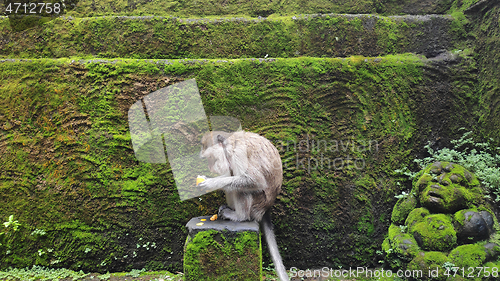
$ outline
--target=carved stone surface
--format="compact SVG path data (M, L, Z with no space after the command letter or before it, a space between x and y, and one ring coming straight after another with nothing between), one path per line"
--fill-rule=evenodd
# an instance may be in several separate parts
M461 166L450 162L436 162L421 171L414 182L412 192L407 196L398 200L393 210L391 227L382 247L386 254L386 261L392 267L405 267L412 270L437 270L442 279L446 271L452 266L463 268L487 266L500 269L500 263L498 259L500 248L498 244L499 238L495 230L499 228L498 223L491 209L485 199L478 180L474 175ZM424 279L440 279L431 275L424 275ZM481 274L479 278L487 276Z

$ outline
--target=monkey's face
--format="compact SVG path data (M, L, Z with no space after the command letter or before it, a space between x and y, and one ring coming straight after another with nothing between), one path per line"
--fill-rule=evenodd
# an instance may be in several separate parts
M226 159L222 145L218 143L216 139L217 135L212 132L204 135L202 139L202 146L200 154L200 158L204 158L207 159L209 168L211 172L221 175L225 174L229 172L229 165Z

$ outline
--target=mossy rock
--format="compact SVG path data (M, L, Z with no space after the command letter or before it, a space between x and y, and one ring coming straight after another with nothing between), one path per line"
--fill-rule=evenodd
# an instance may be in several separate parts
M395 253L394 252L393 246L389 237L388 237L386 238L385 238L382 244L382 249L385 254L385 260L390 267L393 268L398 268L402 266L403 265L403 261L399 259Z
M457 236L464 244L468 244L483 240L488 238L494 231L494 220L493 215L486 211L479 211L476 209L465 209L457 212L454 216L456 223Z
M419 245L425 250L429 250L446 251L452 249L457 243L457 239L456 232L450 218L444 214L434 214L426 217L424 222L419 222L412 227L411 232Z
M500 272L500 261L496 261L492 262L488 262L484 264L484 266L485 270L489 271L492 278L489 279L494 280L496 280L500 275L499 270Z
M464 245L459 246L451 251L449 255L449 262L453 263L456 266L461 268L464 267L466 268L471 267L480 267L487 262L497 257L499 252L499 248L496 244L490 243L478 243L474 244L470 244Z
M422 252L418 253L416 257L409 263L407 269L411 271L418 272L422 271L422 275L420 279L425 280L446 280L447 277L444 275L445 269L443 267L448 258L445 253L436 251L431 251L427 252ZM435 274L437 269L437 274Z
M392 214L391 219L393 223L398 224L403 224L411 211L417 206L417 198L412 194L408 196L400 199L399 199L394 208Z
M394 225L396 224L391 224L389 231L389 236L387 240L393 253L397 255L400 259L408 261L412 260L417 254L421 251L417 243L411 234L402 231L401 227Z
M414 225L420 222L424 222L425 221L425 217L430 214L429 210L428 210L424 208L417 208L413 210L412 210L406 219L405 224L409 229L411 233L414 226Z
M382 249L385 253L389 252L392 248L389 237L386 237L383 242L382 245Z

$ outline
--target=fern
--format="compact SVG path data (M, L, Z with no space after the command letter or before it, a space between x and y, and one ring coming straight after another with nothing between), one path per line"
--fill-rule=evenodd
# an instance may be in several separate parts
M474 173L481 182L484 187L489 191L490 195L494 195L495 201L500 201L500 147L493 148L489 142L475 143L471 136L472 132L466 132L460 139L451 141L453 148L444 148L440 150L434 150L430 147L430 143L425 146L430 156L423 159L415 159L414 161L423 169L433 162L439 161L452 162L463 166L468 170ZM412 180L418 174L410 172L407 167L394 171L398 174L402 174L407 176Z

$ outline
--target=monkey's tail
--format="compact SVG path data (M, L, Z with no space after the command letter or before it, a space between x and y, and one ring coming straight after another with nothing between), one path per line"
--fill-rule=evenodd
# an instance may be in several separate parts
M273 225L271 221L270 212L269 210L265 212L262 221L262 226L264 234L270 253L272 259L279 278L282 281L290 281L288 276L285 268L283 264L282 260L275 237L273 229Z

